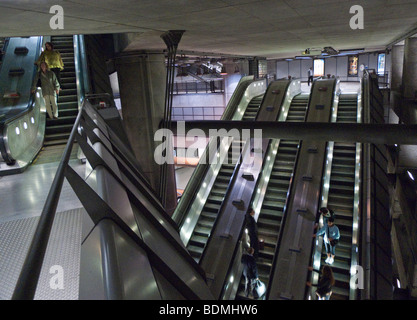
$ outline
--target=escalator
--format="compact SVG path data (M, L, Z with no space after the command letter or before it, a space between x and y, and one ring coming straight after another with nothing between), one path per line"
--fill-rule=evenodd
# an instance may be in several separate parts
M284 213L287 198L297 157L299 146L299 141L287 140L280 141L271 173L260 212L257 221L259 238L264 240L264 248L259 251L259 256L257 262L259 279L267 285L269 281L273 262L277 249L277 244L281 223ZM309 94L300 94L294 97L288 110L286 121L295 122L304 122L309 100ZM245 279L242 275L236 299L247 299L244 292L245 284Z
M336 283L332 290L332 299L343 300L349 299L349 286L352 251L352 240L354 208L355 179L357 146L356 143L344 143L334 142L332 160L330 180L327 206L335 211L335 223L339 228L341 236L336 249L335 261L332 265L333 272L335 277ZM351 94L341 94L339 100L336 123L356 123L358 111L357 95ZM322 249L321 265L325 264L324 260L328 257Z
M34 64L40 54L42 46L42 37L13 37L7 39L1 46L4 53L1 58L2 63L0 70L0 146L1 158L0 162L3 162L7 165L0 165L0 175L8 175L22 172L30 165L38 153L42 146L45 127L45 117L41 111L43 104L40 93L32 94L30 89L37 70Z
M219 172L198 220L195 228L188 243L187 248L194 259L199 262L211 233L222 204L229 188L236 165L235 159L239 159L241 150L243 150L243 141L232 143L228 150L227 163L222 164ZM251 100L243 116L243 121L254 121L259 110L264 95L259 95Z
M236 164L232 162L232 161L240 156L241 144L238 148L231 146L228 152L228 161L222 165L218 174L215 182L211 190L205 205L204 206L189 242L187 248L193 258L194 258L198 263L202 255L207 242L209 238L221 206L231 181ZM240 150L237 155L232 152L236 150Z
M3 50L5 42L5 38L4 37L0 37L0 67L1 67L3 55Z
M54 49L60 52L64 65L64 70L61 71L61 90L58 97L58 119L47 119L46 126L44 146L65 145L67 141L78 113L78 108L77 85L75 71L73 36L52 36L51 41L54 45Z
M259 110L260 104L261 106L262 100L264 95L260 95L258 96L253 98L248 105L246 110L243 116L242 120L244 121L248 121L255 120L257 114Z

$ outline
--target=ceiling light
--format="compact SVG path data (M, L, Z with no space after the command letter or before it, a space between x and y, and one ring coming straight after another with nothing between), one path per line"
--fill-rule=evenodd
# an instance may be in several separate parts
M408 176L414 181L415 180L413 174L409 171L407 169Z

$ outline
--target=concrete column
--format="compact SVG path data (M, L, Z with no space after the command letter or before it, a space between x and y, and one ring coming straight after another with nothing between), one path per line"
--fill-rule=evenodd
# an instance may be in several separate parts
M417 88L417 38L409 38L405 40L404 51L403 74L402 87L403 85L403 97L406 99L414 99Z
M404 50L404 46L402 45L396 45L392 47L391 56L391 90L394 91L401 92L400 87L401 89L403 72Z
M164 54L140 52L121 55L116 59L116 68L118 76L121 104L121 111L128 138L135 155L141 166L142 171L146 176L153 189L159 194L160 188L160 179L162 167L155 162L154 157L154 152L160 141L154 142L154 135L164 117L165 101L166 75L165 57ZM175 174L174 170L169 170L168 181L167 180L171 197L166 208L168 212L174 209L169 207L176 206L176 193Z

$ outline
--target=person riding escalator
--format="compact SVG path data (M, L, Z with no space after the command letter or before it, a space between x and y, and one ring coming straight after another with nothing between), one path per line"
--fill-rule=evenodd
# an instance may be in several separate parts
M48 114L51 119L58 119L57 94L59 93L60 85L54 72L50 71L46 62L41 62L40 66L41 70L37 74L32 85L31 91L33 94L36 90L36 88L40 86L42 90L42 95L45 101L46 110Z

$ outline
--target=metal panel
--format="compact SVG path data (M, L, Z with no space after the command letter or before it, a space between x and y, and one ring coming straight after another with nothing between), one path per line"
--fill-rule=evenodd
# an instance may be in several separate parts
M100 222L92 231L83 244L81 252L80 281L80 294L79 298L82 300L129 299L153 299L157 300L161 299L151 265L145 251L134 242L112 221L105 219Z

